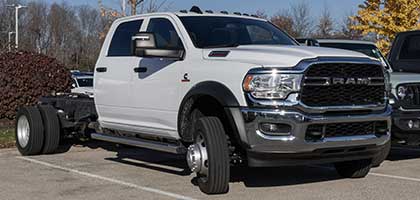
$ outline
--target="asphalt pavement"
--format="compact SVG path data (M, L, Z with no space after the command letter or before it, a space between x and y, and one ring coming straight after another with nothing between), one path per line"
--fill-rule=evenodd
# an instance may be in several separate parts
M188 172L186 163L183 157L143 149L119 147L105 143L90 143L86 145L73 146L68 152L58 154L27 157L23 157L14 149L0 150L0 200L62 200L73 200L77 199L92 200L119 199L123 200L140 199L183 199L187 200L196 199L238 199L242 200L253 199L294 199L322 200L335 199L339 200L356 199L411 200L420 199L420 148L394 148L388 160L379 168L373 169L367 177L362 179L341 179L330 166L312 166L269 168L233 168L229 194L208 196L202 193L195 184L194 175Z

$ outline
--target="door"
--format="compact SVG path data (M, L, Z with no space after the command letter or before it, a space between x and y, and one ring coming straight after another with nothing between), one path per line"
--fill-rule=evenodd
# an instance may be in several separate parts
M131 96L130 100L133 113L132 114L133 120L136 120L135 127L139 132L177 139L179 135L176 133L177 127L177 118L178 106L181 98L179 92L181 81L183 77L182 68L183 61L174 59L160 58L143 58L137 63L137 67L142 68L142 72L136 73L133 77L131 85ZM170 18L160 17L156 18L150 18L147 28L147 32L151 32L155 34L157 49L161 48L184 49L184 47L177 30Z
M119 24L113 25L110 31L115 31L111 38L107 38L104 44L108 49L103 50L96 66L95 79L95 103L100 117L99 121L103 127L117 130L131 123L129 114L130 106L130 82L133 75L133 67L137 65L141 59L132 55L132 36L139 32L143 23L144 19L134 19L136 20L126 21Z

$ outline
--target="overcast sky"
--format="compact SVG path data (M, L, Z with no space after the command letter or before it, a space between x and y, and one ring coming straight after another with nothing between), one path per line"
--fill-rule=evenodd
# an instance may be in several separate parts
M172 3L171 9L175 11L183 9L189 9L193 5L198 5L204 10L210 9L215 11L226 10L232 12L238 11L239 12L253 13L257 10L264 10L270 15L275 13L280 10L289 8L292 3L298 1L303 1L309 4L312 10L311 16L319 16L324 7L328 7L334 18L340 19L352 12L356 12L358 9L358 5L363 3L364 0L166 0ZM74 5L88 4L92 6L97 6L97 0L44 0L48 2L65 2ZM110 7L117 7L119 0L101 0Z

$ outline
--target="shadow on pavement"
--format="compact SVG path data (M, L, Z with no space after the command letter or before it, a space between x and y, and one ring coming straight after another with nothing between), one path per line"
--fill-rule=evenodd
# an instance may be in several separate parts
M309 166L298 166L294 167L260 168L236 167L231 167L231 182L243 182L246 187L264 187L279 186L296 185L319 182L323 182L341 179L333 168L328 168ZM78 145L94 149L99 148L116 153L115 157L109 157L104 159L123 164L155 170L160 172L183 176L190 176L191 174L186 163L184 155L176 155L145 149L97 141L91 141L87 142L79 142ZM420 148L412 147L394 147L386 160L395 161L420 158ZM191 182L196 185L196 177Z
M308 166L301 166L297 167L258 168L238 167L231 167L231 182L241 182L247 187L265 187L278 186L295 185L318 182L322 182L340 179L334 170L323 168ZM141 148L129 147L122 145L117 145L109 143L93 141L79 144L83 146L94 149L99 148L114 152L116 153L115 157L109 157L104 159L124 164L150 169L165 173L173 174L181 176L190 176L191 172L189 170L184 155L175 155ZM192 184L197 184L196 177L191 180Z
M412 159L416 159L420 158L420 147L416 146L393 146L391 151L389 155L386 160L393 161L407 160Z

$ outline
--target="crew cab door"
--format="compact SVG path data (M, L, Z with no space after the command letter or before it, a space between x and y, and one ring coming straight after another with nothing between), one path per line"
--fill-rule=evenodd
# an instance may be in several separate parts
M137 66L141 59L132 55L132 37L140 31L144 21L144 18L138 18L132 20L114 23L110 30L110 32L105 41L95 69L95 82L94 87L95 99L95 103L99 117L99 121L102 127L117 130L122 129L133 122L130 122L130 107L131 81L133 74L133 67Z
M393 67L394 71L399 72L397 71L409 72L420 73L420 31L416 31L412 32L406 32L398 34L392 46L392 48L388 58L392 67Z
M178 59L166 58L143 58L134 66L142 69L141 72L133 73L133 77L131 82L130 97L130 107L132 107L131 115L134 117L135 123L134 129L139 133L158 135L163 137L178 138L177 129L177 116L179 103L181 100L180 91L181 81L184 76L182 72L183 61ZM154 33L156 40L156 47L161 49L179 47L181 50L184 46L179 36L179 32L172 18L168 17L161 16L157 17L152 17L148 20L148 24L146 32Z

